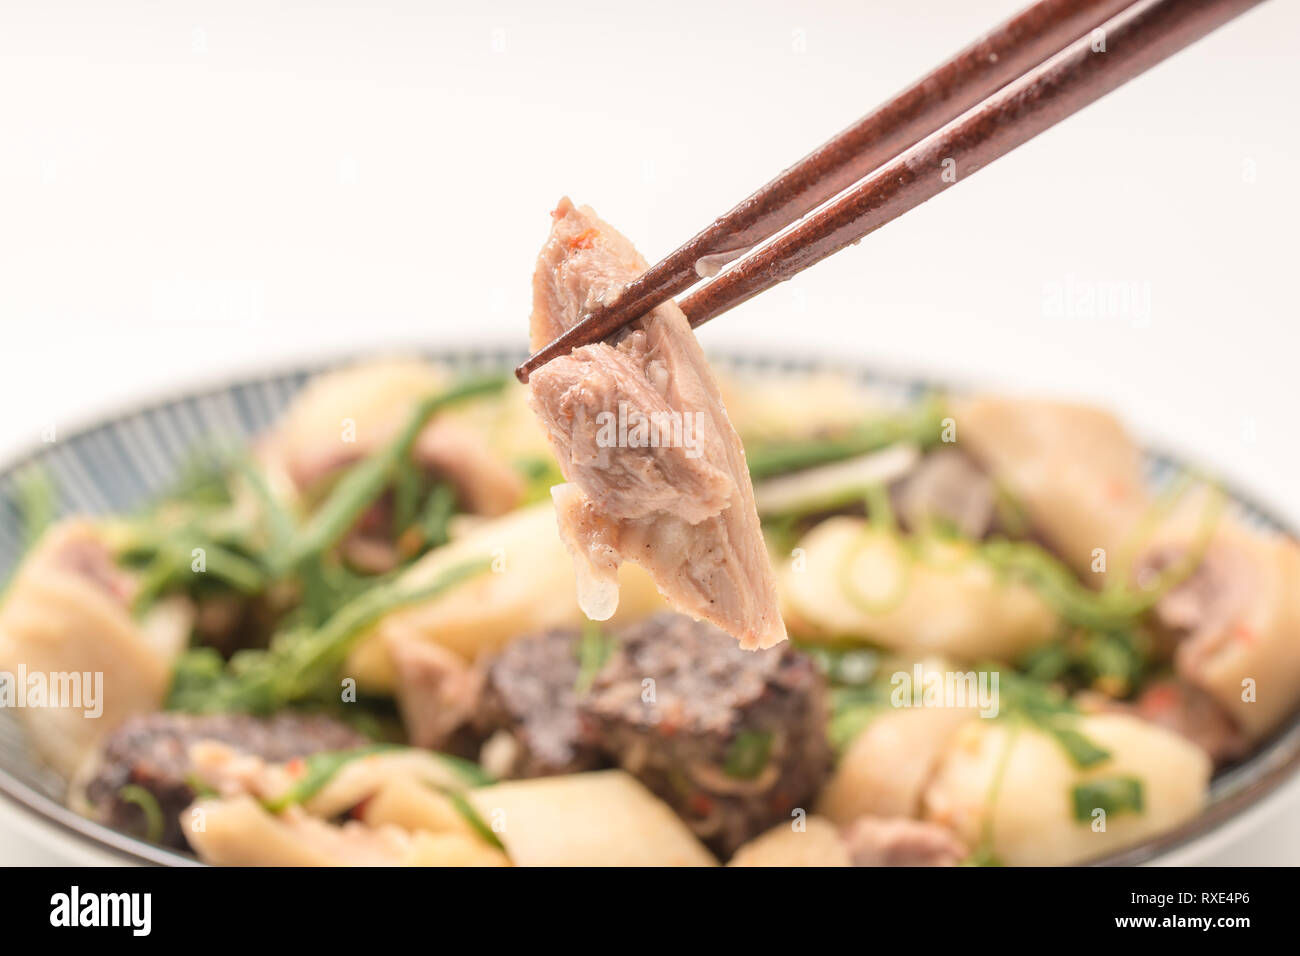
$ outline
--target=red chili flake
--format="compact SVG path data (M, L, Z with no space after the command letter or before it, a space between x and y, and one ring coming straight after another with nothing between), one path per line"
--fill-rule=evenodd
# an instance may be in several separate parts
M1179 701L1179 692L1172 684L1155 685L1143 695L1142 708L1143 712L1153 715L1169 711L1176 707Z
M292 758L286 765L287 772L293 777L298 777L302 776L306 769L305 761L301 758Z
M373 798L373 796L365 798L359 803L352 808L349 812L349 816L355 820L362 820L367 807Z
M691 798L688 803L691 812L699 816L708 816L712 811L714 805L712 799L702 793L696 793Z
M568 246L569 250L586 249L591 248L595 239L599 234L599 230L593 227L585 230L572 238L568 242Z
M1248 645L1255 645L1257 636L1254 631L1248 626L1244 624L1238 624L1233 633L1234 638L1240 643Z

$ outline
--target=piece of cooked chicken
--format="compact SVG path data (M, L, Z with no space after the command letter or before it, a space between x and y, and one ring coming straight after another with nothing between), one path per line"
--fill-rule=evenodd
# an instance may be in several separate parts
M632 325L615 345L600 343L579 348L531 373L532 405L545 426L568 483L553 489L561 534L575 559L580 603L589 617L601 621L613 615L618 603L617 569L624 560L643 565L672 606L695 618L707 620L736 637L748 649L770 647L786 639L773 573L761 534L743 448L725 410L711 370L683 312L669 300ZM586 207L576 207L565 197L553 213L553 230L537 261L530 332L534 350L572 326L597 305L611 300L648 266L629 241Z

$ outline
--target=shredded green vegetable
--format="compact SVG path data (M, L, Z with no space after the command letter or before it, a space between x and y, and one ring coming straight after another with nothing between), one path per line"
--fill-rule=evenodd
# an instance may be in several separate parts
M150 791L136 784L127 784L118 789L117 796L119 800L139 807L145 818L145 839L152 843L160 843L165 833L165 818L158 800Z
M441 793L448 798L456 810L479 836L491 845L504 852L506 848L497 835L463 794L455 791L440 789Z
M940 396L930 396L924 401L895 415L873 419L844 434L798 440L746 441L746 458L751 478L755 481L781 474L866 454L899 442L911 442L928 449L941 441L942 421L946 413L944 403Z
M32 547L54 520L57 512L56 490L45 470L37 465L32 465L21 473L15 480L16 501L22 521L22 538L25 549Z
M468 382L450 390L430 397L419 403L399 433L383 448L353 465L337 482L306 524L281 554L276 556L274 566L279 574L287 573L318 556L340 540L357 519L382 493L392 482L401 464L407 460L421 431L434 414L448 406L498 392L504 387L505 378L497 376L488 379Z
M426 545L430 547L440 547L449 540L449 523L455 513L456 503L456 495L454 489L445 482L439 482L432 490L427 500L426 506L419 518L419 526Z
M263 799L262 803L267 810L277 813L291 806L305 803L322 790L338 773L343 767L359 759L378 754L400 751L401 747L396 745L376 744L338 751L320 752L303 758L304 773L282 793L272 798Z
M617 647L614 638L603 630L596 622L586 621L583 626L578 647L579 672L575 682L575 693L581 695L589 690L596 677Z
M382 616L401 607L433 599L463 581L490 569L489 560L453 566L428 585L412 588L396 582L371 588L347 603L318 628L304 627L278 633L268 649L240 651L224 667L218 654L210 648L196 648L184 654L176 666L167 708L202 713L230 710L265 714L292 703L334 695L337 672L358 637Z
M724 772L731 777L743 780L753 780L760 776L767 766L774 737L770 732L745 730L738 733L732 741L723 765Z

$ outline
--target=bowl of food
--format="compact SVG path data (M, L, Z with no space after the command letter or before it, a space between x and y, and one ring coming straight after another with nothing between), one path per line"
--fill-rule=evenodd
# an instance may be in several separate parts
M1281 669L1264 659L1235 667L1227 701L1201 670L1216 659L1186 654L1189 608L1211 584L1194 573L1139 600L1093 587L1052 543L1098 534L1064 482L1138 495L1138 487L1108 484L1142 478L1144 520L1195 496L1181 462L1135 446L1104 412L962 393L852 370L744 356L717 361L727 406L745 444L791 640L771 650L744 651L723 631L671 611L641 568L623 570L619 612L598 627L585 620L548 493L559 474L516 386L503 378L517 354L492 350L378 361L332 370L296 370L183 397L95 425L7 466L1 485L9 514L0 559L6 577L1 668L29 699L0 711L0 791L30 822L98 855L158 863L529 862L1145 862L1179 850L1254 806L1293 774L1300 751L1292 698L1258 723L1233 714L1241 682L1253 674L1269 695ZM308 528L357 468L388 447L420 396L496 374L502 386L447 410L443 432L466 442L451 467L412 457L420 508L403 502L396 480L374 495L320 565L338 578L313 617L304 585L271 577L276 521ZM1222 573L1200 520L1269 549L1290 548L1269 511L1230 489L1190 525L1202 576ZM80 675L80 710L41 705L36 675ZM1077 453L1085 427L1113 442L1113 458ZM1154 528L1135 562L1159 563L1167 539ZM1054 532L1034 517L1053 495ZM1040 467L1047 481L1035 490L1022 476ZM957 424L957 441L943 442L943 420Z
M0 702L0 793L22 821L91 857L180 865L1028 865L1170 861L1261 811L1295 780L1300 758L1300 547L1274 512L1195 464L1139 445L1109 411L820 363L746 355L705 359L680 310L665 302L615 341L585 346L514 382L514 350L442 351L287 370L151 405L49 442L0 471ZM592 303L645 267L623 238L587 210L561 204L535 278L534 346L574 323Z

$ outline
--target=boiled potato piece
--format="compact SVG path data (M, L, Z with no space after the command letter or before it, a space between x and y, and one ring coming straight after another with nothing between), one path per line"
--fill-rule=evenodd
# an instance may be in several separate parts
M389 624L407 637L415 636L446 647L469 660L496 649L517 635L550 627L579 625L585 618L577 604L573 564L557 531L555 513L548 501L478 525L462 538L427 554L404 574L402 582L414 588L429 583L449 568L472 561L489 560L494 569L464 581L437 599L392 613L356 645L342 672L371 690L390 691L394 686L393 666L383 634ZM666 607L648 575L636 565L626 564L620 571L621 602L615 621L634 620Z
M301 482L329 471L336 462L361 457L380 446L395 434L418 401L448 386L450 377L428 363L413 359L392 359L374 361L327 372L313 379L296 397L283 418L274 441L289 473Z
M836 826L829 820L814 816L803 821L803 829L797 829L791 824L780 824L740 847L727 865L741 867L846 867L852 865L849 854Z
M15 708L37 753L65 778L70 778L93 753L101 739L130 715L160 710L170 684L172 663L187 641L193 614L183 598L159 603L141 622L134 619L129 608L130 595L116 593L102 576L130 577L116 570L87 571L86 563L112 562L102 529L90 521L72 518L49 529L23 563L0 604L0 670L17 678L20 673L39 676L52 688L57 675L76 676L82 698L72 706L31 706Z
M799 375L784 379L774 379L770 373L760 376L715 369L715 374L728 416L743 441L760 440L786 440L810 437L815 434L850 429L873 417L893 411L880 397L845 374Z
M1086 769L1076 766L1056 739L1033 726L1001 720L973 720L959 729L924 796L923 816L953 829L968 846L975 847L991 832L991 853L1005 865L1068 865L1105 855L1168 830L1199 814L1206 801L1211 764L1204 751L1177 735L1128 715L1100 714L1079 717L1076 730L1112 755L1107 760ZM1076 785L1133 778L1140 781L1142 810L1107 812L1104 818L1077 819L1073 791Z
M900 538L870 526L860 518L836 517L819 523L802 540L780 574L789 625L809 639L855 637L893 649L942 653L966 660L994 657L1009 660L1029 648L1049 641L1058 631L1058 618L1031 587L1002 579L963 542L931 542L921 557L912 556Z
M895 817L915 817L919 815L923 790L959 728L970 721L978 719L974 710L966 708L912 707L886 711L871 721L844 752L830 780L822 791L818 811L835 824L846 826L862 816Z
M476 835L472 827L447 796L424 783L410 777L397 777L387 782L365 802L361 818L370 826L375 827L390 824L409 831L426 831L432 833L459 833L472 837Z
M713 865L717 862L670 808L624 771L612 770L572 775L512 781L470 791L465 796L502 841L512 863L523 866L662 866Z
M358 756L344 763L320 789L304 802L303 807L314 816L330 818L350 810L394 781L409 781L421 786L460 791L475 782L466 778L455 763L439 754L412 748L402 748L389 751L380 751Z

